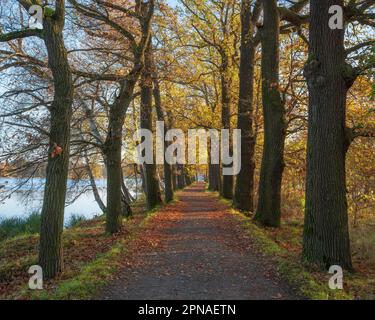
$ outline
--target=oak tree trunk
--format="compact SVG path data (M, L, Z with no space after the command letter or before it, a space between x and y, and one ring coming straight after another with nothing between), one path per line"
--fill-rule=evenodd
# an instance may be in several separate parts
M236 185L233 203L236 208L245 211L253 211L254 173L255 168L254 159L254 150L255 144L253 130L253 98L254 84L253 86L254 76L255 50L256 46L253 41L253 26L251 20L252 15L251 10L251 1L243 0L241 10L241 38L240 67L239 76L240 82L238 108L238 122L237 126L241 131L241 168L236 180Z
M155 65L154 66L154 74L153 78L154 88L153 92L155 104L155 106L157 113L157 117L159 121L164 121L164 136L169 129L168 120L163 109L160 91L159 82ZM165 202L167 203L173 200L174 196L173 192L172 173L172 166L166 161L165 152L164 154L164 162L163 166L164 172L165 198ZM164 149L166 150L170 143L164 139Z
M126 79L121 82L119 95L118 96L110 109L108 129L106 140L103 147L103 150L107 172L107 201L106 224L106 233L113 234L119 232L122 226L122 216L126 208L123 207L123 197L122 188L123 182L122 159L122 149L123 127L126 113L132 100L135 85L140 74L136 71L127 75ZM136 66L134 70L139 70Z
M307 80L310 98L309 106L307 157L306 199L304 233L303 238L303 258L307 261L327 268L332 265L339 265L344 268L352 269L352 265L349 239L345 173L345 156L347 145L345 130L346 96L348 87L343 74L345 67L344 38L344 30L337 29L331 30L329 26L329 8L333 5L343 5L344 0L310 0L310 32L309 59L305 67L305 75Z
M149 43L147 48L145 52L145 65L141 77L141 103L140 118L141 116L140 125L141 129L147 129L152 131L152 89L153 85L152 72L152 67L151 44ZM146 193L147 205L148 209L151 209L162 202L155 164L149 164L145 163L143 166L145 175Z
M265 226L276 227L280 227L281 209L281 187L284 164L285 125L284 116L285 113L284 106L279 90L279 34L280 24L277 4L277 0L267 0L263 2L264 22L261 31L262 55L262 97L264 129L264 138L262 162L261 166L259 187L258 191L259 195L257 208L255 219Z
M218 164L209 164L209 175L208 173L209 181L209 187L208 185L209 190L214 191L220 191L220 169L220 165Z
M220 164L213 164L211 161L211 151L212 143L210 138L209 137L208 154L208 162L209 160L208 169L208 189L211 191L215 191L220 192L221 177L220 170Z
M52 17L45 17L43 25L44 29L44 39L48 54L48 63L53 75L54 87L54 98L50 110L50 130L49 143L50 147L46 172L46 179L43 204L41 214L40 244L39 247L39 264L43 270L43 274L45 278L53 278L63 269L62 244L62 236L64 220L64 213L69 165L70 147L70 126L72 114L73 91L73 86L72 77L68 61L62 33L64 25L63 12L62 17L57 21ZM63 10L64 4L61 5Z
M107 172L107 204L106 227L106 233L113 234L119 232L122 225L122 218L123 208L121 187L122 189L122 168L121 163L122 157L121 153L122 147L122 134L123 120L119 112L116 112L114 107L110 115L109 126L109 130L105 148Z

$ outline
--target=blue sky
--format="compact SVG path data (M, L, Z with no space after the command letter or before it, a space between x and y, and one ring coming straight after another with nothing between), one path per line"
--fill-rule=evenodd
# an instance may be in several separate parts
M174 7L178 4L178 0L166 0L166 1L170 6Z

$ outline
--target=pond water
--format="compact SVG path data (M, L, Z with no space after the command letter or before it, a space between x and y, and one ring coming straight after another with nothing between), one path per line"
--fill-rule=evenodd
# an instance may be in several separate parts
M43 199L44 179L36 178L31 181L13 178L0 178L0 219L19 216L23 217L35 212L40 212ZM67 205L65 211L65 222L69 221L70 217L75 214L91 218L102 213L94 198L92 191L87 189L90 184L88 180L82 180L78 182L72 180L68 180L69 191L67 195ZM106 198L106 179L98 179L96 182L100 196L105 204ZM129 180L125 182L133 196L135 194L133 184L133 180ZM8 193L17 187L17 191L13 192L9 197L4 198Z

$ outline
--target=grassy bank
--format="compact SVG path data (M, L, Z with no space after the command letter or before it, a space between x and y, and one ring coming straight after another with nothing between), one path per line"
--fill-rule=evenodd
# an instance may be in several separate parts
M158 209L151 211L146 211L143 201L138 203L133 206L133 217L125 221L123 229L120 233L112 236L104 235L104 217L99 217L92 220L82 221L79 218L75 219L75 226L65 230L63 234L64 258L64 271L58 278L44 282L44 289L39 291L29 290L27 285L29 277L27 270L32 265L37 264L38 234L23 234L0 242L0 299L91 299L101 287L110 281L116 272L121 266L121 258L127 251L132 241Z
M34 212L29 215L25 217L16 217L6 218L0 219L0 241L23 235L30 235L38 233L40 229L41 216L38 212ZM75 214L73 214L65 224L65 228L70 228L74 227L87 220L84 216Z
M34 234L39 232L40 224L40 213L32 213L26 217L20 217L4 218L0 220L0 241L7 239L12 238L16 236L28 234Z
M274 263L281 277L289 282L297 290L300 295L309 299L319 300L336 299L375 299L375 265L372 259L375 252L371 251L375 244L374 233L374 228L365 230L357 228L351 232L352 243L353 261L355 269L354 273L344 272L344 290L331 290L328 286L328 281L331 275L327 272L302 263L301 259L302 243L303 221L302 217L298 218L294 217L283 217L282 225L280 229L264 228L254 223L253 219L236 210L230 208L230 212L241 224L256 246L259 251L270 258ZM229 201L223 199L219 200L229 206L232 204Z

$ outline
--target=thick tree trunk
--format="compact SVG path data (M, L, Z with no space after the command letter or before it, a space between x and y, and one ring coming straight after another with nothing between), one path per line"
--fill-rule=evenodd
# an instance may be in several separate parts
M285 114L284 105L280 95L279 88L279 33L280 23L277 4L277 0L263 0L264 23L261 30L262 48L262 89L264 129L264 137L263 152L258 193L259 193L258 204L255 219L266 226L275 227L280 227L281 209L281 187L284 162L285 127L284 114Z
M106 228L106 233L113 234L119 232L121 228L122 224L123 205L122 204L122 168L121 163L122 157L121 153L122 147L122 129L123 121L121 115L112 110L110 117L109 130L105 149L107 170L107 205Z
M42 268L44 277L49 278L55 277L62 269L63 265L62 250L62 237L69 162L70 150L70 124L72 115L73 87L72 77L68 62L66 49L65 49L62 31L64 25L62 12L61 20L56 22L51 18L44 18L44 38L48 54L48 63L53 75L54 83L54 99L50 109L50 135L49 139L50 148L48 158L43 205L41 213L41 222L39 256L39 264Z
M151 44L149 43L145 53L145 66L142 72L140 87L141 85L141 110L140 114L141 118L140 125L142 129L147 129L152 131L152 88L153 84L152 75L152 67ZM162 202L159 185L156 172L156 164L149 164L145 163L143 167L144 167L146 190L147 205L148 209L151 209Z
M209 163L208 166L208 190L212 191L216 191L214 189L214 182L213 169L213 165Z
M333 5L343 5L344 0L310 0L310 36L309 59L305 68L305 74L307 81L310 95L308 132L306 198L305 219L303 241L303 258L307 261L327 268L332 265L339 265L344 268L352 269L348 225L345 172L345 155L347 146L345 124L347 84L342 73L345 68L344 39L344 30L337 29L332 31L329 27L329 8Z
M110 116L107 138L103 149L108 161L107 162L107 204L106 231L111 234L120 231L122 222L121 216L123 212L122 207L123 196L122 192L123 174L121 164L122 128L128 108L133 98L134 87L144 66L144 55L147 44L150 40L150 35L151 21L154 10L154 2L151 1L136 7L136 11L142 15L141 24L141 39L138 46L132 50L134 61L133 67L127 75L119 81L120 87L120 92L114 103L110 109Z
M153 92L155 104L155 106L157 113L157 117L159 121L164 121L164 135L169 130L169 126L167 117L165 115L161 101L161 97L158 77L156 67L154 64L154 74L153 78L154 88ZM174 196L173 191L172 178L173 180L172 173L172 169L171 165L167 162L165 156L164 152L164 162L163 166L164 172L164 182L165 188L164 192L165 196L165 202L167 203L173 200ZM170 143L164 139L164 149L166 150Z
M256 45L254 44L251 6L251 1L243 0L241 10L241 45L240 68L239 74L240 82L238 109L238 127L241 131L241 169L236 179L236 185L233 204L237 208L244 211L253 211L254 168L255 170L254 157L254 150L255 144L253 130L253 104L255 51Z
M219 192L221 188L220 187L220 182L221 184L220 178L221 180L220 169L220 165L218 164L210 164L209 167L209 190Z
M122 148L123 126L126 113L131 102L135 85L139 76L139 66L136 66L133 73L130 73L126 80L122 81L119 95L111 107L110 111L107 137L103 147L103 151L106 164L107 174L107 203L106 226L106 233L113 234L119 232L122 225L122 216L125 208L123 208L123 199L122 188L123 182L122 159Z

